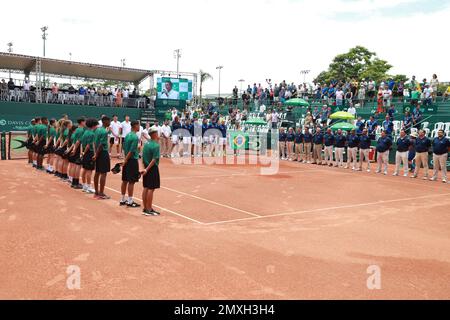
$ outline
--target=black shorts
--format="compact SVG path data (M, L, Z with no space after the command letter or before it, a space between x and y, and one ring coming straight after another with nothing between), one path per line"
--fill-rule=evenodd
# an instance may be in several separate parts
M93 151L87 151L89 152L85 153L82 159L82 165L83 169L92 171L93 170L95 169L95 161L94 163L93 158L94 154Z
M68 158L70 163L76 164L79 165L81 163L80 158L80 153L79 148L78 150L75 154L75 155L71 156L73 155L69 154L69 158Z
M28 139L26 143L26 148L30 150L32 150L32 143L33 139L32 138L28 138Z
M109 144L112 145L115 143L115 138L114 137L110 137L109 140Z
M127 163L122 169L122 181L131 183L135 183L139 181L139 167L138 160L136 159L130 159Z
M101 151L96 161L96 169L95 167L96 172L102 174L107 173L111 170L110 165L110 160L109 153L106 151Z
M54 152L54 144L52 141L52 144L51 142L45 150L45 153L48 154L53 154Z
M61 148L61 155L62 159L67 160L69 159L69 155L70 154L66 153L67 149L67 147L63 147L65 148Z
M36 147L36 152L40 155L45 155L45 151L44 148L46 144L45 140L42 140Z
M160 187L160 178L158 166L154 165L147 174L143 176L143 187L152 190L161 188Z

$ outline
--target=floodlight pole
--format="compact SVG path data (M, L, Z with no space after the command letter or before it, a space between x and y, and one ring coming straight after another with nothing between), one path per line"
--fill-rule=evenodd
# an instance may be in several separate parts
M8 52L11 53L12 53L13 49L12 51L13 44L14 43L10 42L7 44L8 48ZM11 70L9 70L9 78L11 78Z
M243 82L245 82L245 80L243 79L241 79L237 81L241 82L240 83L240 89L241 95L243 93L242 88Z
M179 61L181 57L181 49L177 49L175 50L174 51L174 58L177 59L177 78L179 78Z
M304 79L303 83L305 83L306 79L306 75L310 73L312 71L310 70L301 70L300 73L301 74L303 75Z
M46 42L48 34L46 31L48 30L48 26L45 26L41 28L42 33L43 45L43 56L45 59L46 53ZM45 73L43 73L43 77L44 87L45 85Z
M219 85L218 98L220 98L221 92L221 69L223 69L223 66L217 66L216 69L219 70Z

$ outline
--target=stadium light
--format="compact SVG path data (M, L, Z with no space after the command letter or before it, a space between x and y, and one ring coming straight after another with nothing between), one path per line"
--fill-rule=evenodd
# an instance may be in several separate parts
M243 81L244 82L246 81L243 79L241 79L237 81L241 82L240 83L240 87L241 95L243 91L242 90Z
M181 49L177 49L175 50L174 51L174 58L177 59L177 78L179 78L179 60L181 57Z
M123 69L126 65L126 59L125 58L121 59L121 61L120 65Z
M218 98L220 98L221 92L221 69L223 69L223 66L218 66L217 65L216 70L219 70L219 87Z
M41 28L42 33L43 45L43 57L47 56L46 55L46 42L48 33L46 31L48 30L48 26L45 26ZM43 82L45 86L45 81L46 81L45 77L45 73L43 73Z
M7 43L8 48L8 52L11 53L12 53L13 49L12 51L13 44L14 43L11 42ZM9 70L9 78L11 78L11 70Z
M304 84L306 80L306 75L310 73L312 71L310 70L302 70L301 69L300 74L302 74L304 78L304 82L303 80Z

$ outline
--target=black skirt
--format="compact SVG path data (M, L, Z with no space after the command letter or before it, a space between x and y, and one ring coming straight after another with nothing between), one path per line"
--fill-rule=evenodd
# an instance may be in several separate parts
M160 178L158 166L154 165L147 174L143 176L143 187L152 190L161 188L160 187Z

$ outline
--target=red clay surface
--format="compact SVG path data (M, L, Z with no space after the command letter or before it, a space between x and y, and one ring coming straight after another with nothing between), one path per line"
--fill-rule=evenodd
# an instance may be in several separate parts
M114 200L100 202L83 193L74 191L54 177L31 169L24 161L0 161L0 257L2 268L0 276L0 299L450 299L450 186L441 183L364 173L355 173L348 170L293 163L282 162L277 176L260 176L258 166L190 165L174 165L165 158L161 163L162 188L155 193L155 203L162 213L161 217L142 217L141 210L119 208L120 176L108 175L107 190ZM81 272L81 290L69 290L66 284L67 266L78 265ZM377 265L381 270L381 290L367 289L367 267ZM139 182L134 195L140 199L142 188Z

